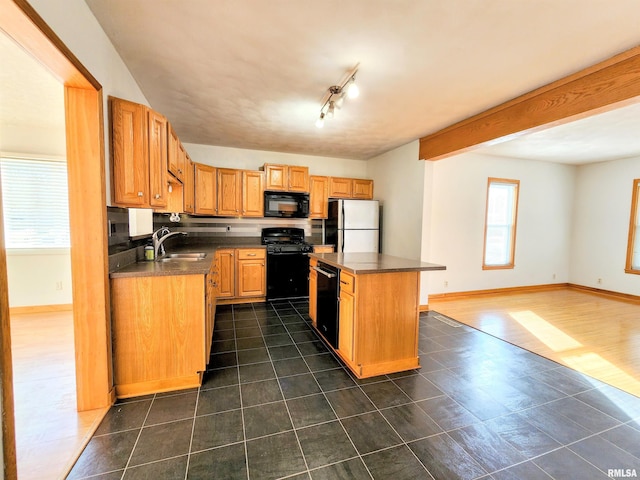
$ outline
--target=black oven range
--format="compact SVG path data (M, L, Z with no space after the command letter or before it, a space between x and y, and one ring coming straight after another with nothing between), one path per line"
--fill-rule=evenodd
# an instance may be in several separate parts
M267 301L272 300L303 297L308 296L308 278L309 264L308 253L312 251L312 246L305 242L304 228L274 227L262 229L261 244L266 245L267 257Z

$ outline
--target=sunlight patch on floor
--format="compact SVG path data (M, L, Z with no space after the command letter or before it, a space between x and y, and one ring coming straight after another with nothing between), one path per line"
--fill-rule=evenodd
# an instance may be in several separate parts
M509 315L532 334L555 352L559 352L576 349L584 346L572 337L568 335L533 312L528 310L527 311L509 312Z

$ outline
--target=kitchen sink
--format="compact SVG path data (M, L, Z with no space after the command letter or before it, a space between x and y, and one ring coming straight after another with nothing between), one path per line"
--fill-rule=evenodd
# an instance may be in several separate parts
M174 253L166 255L165 258L178 259L197 259L195 260L204 259L207 255L207 253L198 252L196 253Z
M207 253L172 253L174 254L169 254L157 260L160 262L171 262L194 261L200 261L205 260Z

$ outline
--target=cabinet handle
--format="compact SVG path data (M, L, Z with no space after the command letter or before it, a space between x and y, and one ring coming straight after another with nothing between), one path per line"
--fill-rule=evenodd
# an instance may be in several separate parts
M161 197L161 195L159 194L155 194L155 199L160 199Z
M183 173L182 169L178 169L178 173L182 174Z
M257 255L254 253L248 253L247 256L255 257Z
M138 193L138 197L143 197L144 193L143 195L143 192L139 191Z
M346 285L348 285L348 282L341 280L340 279L340 283Z

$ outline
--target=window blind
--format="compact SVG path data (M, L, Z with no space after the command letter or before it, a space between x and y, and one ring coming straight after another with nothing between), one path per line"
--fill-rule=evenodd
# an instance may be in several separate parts
M62 248L70 246L69 227L67 172L66 163L62 161L32 159L0 158L0 173L2 181L2 192L5 242L6 248L15 249L42 248Z

